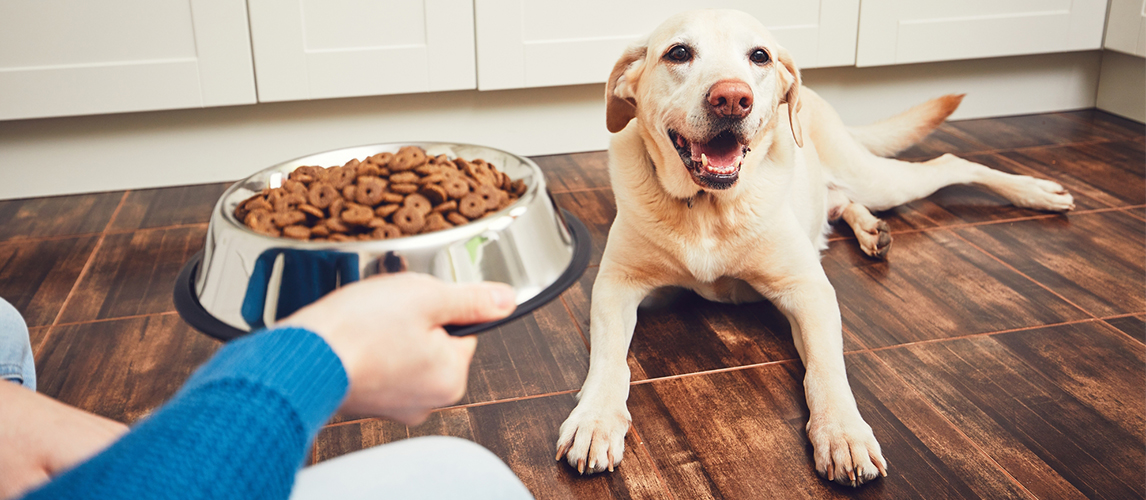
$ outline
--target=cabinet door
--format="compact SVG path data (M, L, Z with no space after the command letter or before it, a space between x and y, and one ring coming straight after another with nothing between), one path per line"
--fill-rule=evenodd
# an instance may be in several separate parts
M797 64L803 68L850 65L854 63L859 0L792 1L788 0L635 0L618 2L614 0L475 0L478 62L478 86L481 90L579 84L604 82L612 67L627 45L650 32L674 13L697 8L730 8L744 11L757 17L793 55Z
M858 47L856 61L857 66L869 66L1095 49L1100 48L1106 10L1106 0L967 0L942 2L910 0L864 0L861 5Z
M241 0L118 0L111 2L95 2L88 0L7 0L0 3L0 120L239 104L256 102L245 3Z
M471 0L302 0L291 2L276 0L248 0L259 100L263 102L465 89L475 89L473 9Z
M1113 50L1146 58L1146 0L1112 0L1110 8L1104 47Z

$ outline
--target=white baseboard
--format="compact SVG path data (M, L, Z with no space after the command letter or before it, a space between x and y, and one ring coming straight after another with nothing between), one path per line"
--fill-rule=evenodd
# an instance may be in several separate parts
M609 135L604 124L603 84L578 86L498 91L467 91L275 103L213 108L0 122L0 199L8 199L237 180L270 165L307 154L362 144L417 140L453 141L487 145L530 156L606 149ZM805 82L836 106L846 122L860 124L884 117L946 92L969 94L954 119L1046 112L1095 107L1102 53L1095 51L869 68L826 68L805 71Z
M1140 122L1146 122L1146 59L1113 51L1103 51L1096 106L1100 109Z

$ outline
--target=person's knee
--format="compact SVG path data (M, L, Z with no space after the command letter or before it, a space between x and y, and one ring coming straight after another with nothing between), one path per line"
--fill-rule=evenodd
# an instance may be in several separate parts
M24 319L17 309L6 300L0 297L0 332L12 332L15 334L22 332L26 338L27 335L27 327Z
M474 442L459 438L439 436L428 436L403 440L351 453L304 469L299 475L292 498L296 500L337 496L341 498L367 498L374 492L386 492L398 498L434 498L461 497L483 499L527 499L532 497L528 490L511 470L496 454Z
M20 383L32 390L36 389L34 360L30 345L28 329L24 320L18 310L5 300L0 297L0 379Z

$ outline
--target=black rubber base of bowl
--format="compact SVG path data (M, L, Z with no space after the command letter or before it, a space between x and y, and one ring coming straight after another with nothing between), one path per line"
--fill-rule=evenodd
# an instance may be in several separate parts
M452 336L463 336L477 334L509 322L529 313L556 298L581 277L588 265L591 248L588 230L580 220L567 211L561 210L565 222L570 232L574 245L574 253L569 265L557 280L537 295L518 306L510 316L496 321L471 325L457 326L452 325L445 327ZM223 322L206 311L199 302L194 291L194 284L203 255L201 250L193 256L183 267L176 281L174 291L174 304L181 317L190 325L204 334L223 341L227 341L251 333Z

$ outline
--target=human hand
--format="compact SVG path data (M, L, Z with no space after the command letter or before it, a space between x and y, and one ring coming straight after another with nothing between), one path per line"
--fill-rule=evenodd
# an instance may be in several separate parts
M100 452L129 430L126 425L64 404L11 382L0 381L0 472L0 499L12 498L25 493Z
M341 408L348 413L381 416L411 425L423 422L432 409L459 401L465 391L469 365L476 347L476 337L454 337L447 334L442 325L479 323L507 317L516 307L512 288L501 283L448 284L428 275L413 273L400 273L366 279L340 288L279 322L276 326L301 326L322 336L341 360L350 380L349 392Z

